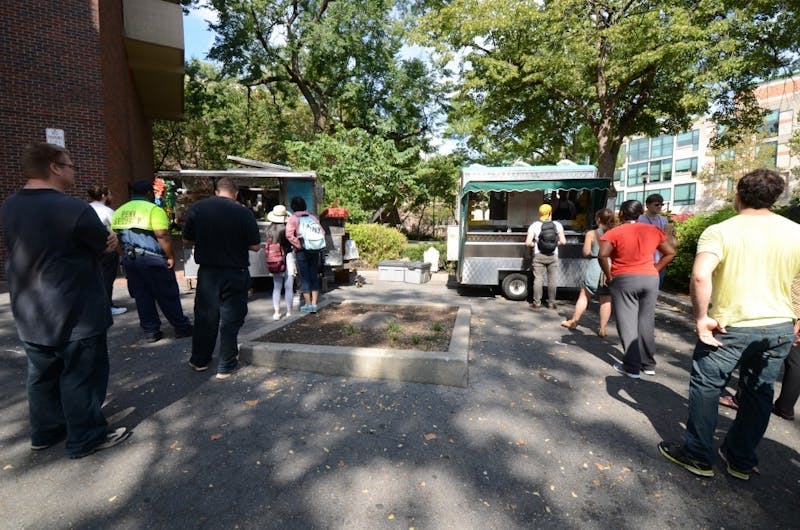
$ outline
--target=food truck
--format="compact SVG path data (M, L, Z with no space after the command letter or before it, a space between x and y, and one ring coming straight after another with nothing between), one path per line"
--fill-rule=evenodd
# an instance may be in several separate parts
M530 284L531 249L525 246L528 227L538 219L538 207L546 202L553 207L553 220L558 221L564 226L567 245L558 248L559 264L558 286L577 288L588 262L581 254L585 232L593 228L595 212L606 207L612 180L598 177L596 166L579 165L567 160L549 166L534 166L523 164L506 167L489 167L475 164L462 170L456 208L457 225L448 227L447 260L457 261L456 278L460 285L499 286L506 297L512 300L523 300L527 298Z
M183 186L184 192L178 200L175 216L178 223L192 202L212 195L216 181L223 177L229 177L239 185L239 201L253 212L257 219L261 238L262 248L256 253L250 251L250 276L254 278L272 276L267 267L265 254L266 230L268 224L265 220L265 214L278 204L289 206L290 199L295 196L303 197L310 212L316 213L323 196L321 187L318 185L316 173L312 171L296 172L287 167L234 157L227 157L237 162L255 167L241 169L201 170L188 169L173 171L163 171L156 173L157 177L178 183ZM343 266L343 248L342 239L345 235L343 227L329 226L329 234L332 236L326 256L326 265L334 268ZM184 277L192 280L197 277L198 267L193 257L193 247L187 245L184 249Z

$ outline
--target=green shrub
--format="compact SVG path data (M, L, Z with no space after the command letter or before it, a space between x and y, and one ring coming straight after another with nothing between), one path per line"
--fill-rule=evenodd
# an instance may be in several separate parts
M731 207L726 207L715 212L695 215L682 222L676 223L676 233L680 243L674 259L668 267L665 283L671 288L684 292L689 292L689 283L696 252L698 239L703 231L709 226L719 223L736 215L736 211Z
M363 224L348 224L346 228L350 237L357 245L360 261L365 264L375 266L379 261L398 259L400 258L407 243L407 238L399 230L372 223Z

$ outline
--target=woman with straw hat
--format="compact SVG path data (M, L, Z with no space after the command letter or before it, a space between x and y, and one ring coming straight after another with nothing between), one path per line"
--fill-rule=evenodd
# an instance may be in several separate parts
M267 228L267 247L272 243L279 243L285 257L286 266L283 272L272 273L273 285L272 301L274 309L273 320L280 320L281 316L280 308L281 292L284 291L286 307L285 317L290 317L292 314L294 278L296 274L296 262L291 243L286 239L285 232L286 225L289 215L285 206L278 204L266 216L268 222L270 223Z

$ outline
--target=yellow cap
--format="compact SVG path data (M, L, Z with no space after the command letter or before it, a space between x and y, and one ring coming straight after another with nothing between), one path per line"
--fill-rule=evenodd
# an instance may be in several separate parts
M539 214L540 220L548 219L552 213L552 209L551 205L547 204L542 204L539 208Z

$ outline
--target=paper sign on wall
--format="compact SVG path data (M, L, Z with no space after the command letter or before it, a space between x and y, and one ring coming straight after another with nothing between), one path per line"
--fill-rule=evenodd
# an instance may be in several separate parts
M65 139L64 130L62 129L46 128L46 142L52 144L58 145L65 148Z

